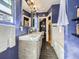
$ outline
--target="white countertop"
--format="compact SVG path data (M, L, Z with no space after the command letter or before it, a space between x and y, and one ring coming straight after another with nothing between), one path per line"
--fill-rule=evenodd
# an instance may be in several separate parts
M39 41L42 36L44 33L45 32L37 32L30 34L21 36L20 35L19 40L23 40L32 41Z

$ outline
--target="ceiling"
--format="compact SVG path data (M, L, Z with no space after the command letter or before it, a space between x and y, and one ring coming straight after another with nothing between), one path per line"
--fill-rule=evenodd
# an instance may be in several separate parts
M60 0L33 0L37 9L37 12L47 12L48 10L51 6L52 5L59 4L60 2ZM22 8L27 11L30 12L30 9L25 0L22 0Z

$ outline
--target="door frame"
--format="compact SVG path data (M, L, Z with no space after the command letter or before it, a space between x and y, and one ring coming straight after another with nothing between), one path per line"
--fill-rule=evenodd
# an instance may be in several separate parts
M38 27L39 25L40 26L40 22L45 18L46 18L46 20L47 22L47 18L46 17L42 17L38 17ZM40 30L40 27L39 28L38 31Z
M49 14L47 17L46 26L46 36L47 34L46 39L47 43L49 40L49 31L48 33L49 29L49 22L51 26L52 24L52 12L50 13ZM48 19L50 15L51 18L51 20ZM51 27L50 29L52 30ZM50 35L52 36L51 33ZM51 40L52 40L52 39L51 38Z

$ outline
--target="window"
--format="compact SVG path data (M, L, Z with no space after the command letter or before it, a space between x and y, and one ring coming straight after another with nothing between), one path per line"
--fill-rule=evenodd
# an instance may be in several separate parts
M12 0L1 0L0 3L0 21L13 23L13 19L12 12Z
M4 2L10 5L11 5L11 0L3 0Z

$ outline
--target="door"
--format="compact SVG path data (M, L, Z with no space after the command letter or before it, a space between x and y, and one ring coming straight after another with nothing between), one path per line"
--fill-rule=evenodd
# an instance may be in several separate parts
M43 41L46 42L46 18L42 18L44 19L41 21L40 20L40 24L39 28L40 26L40 32L44 31L44 37Z

